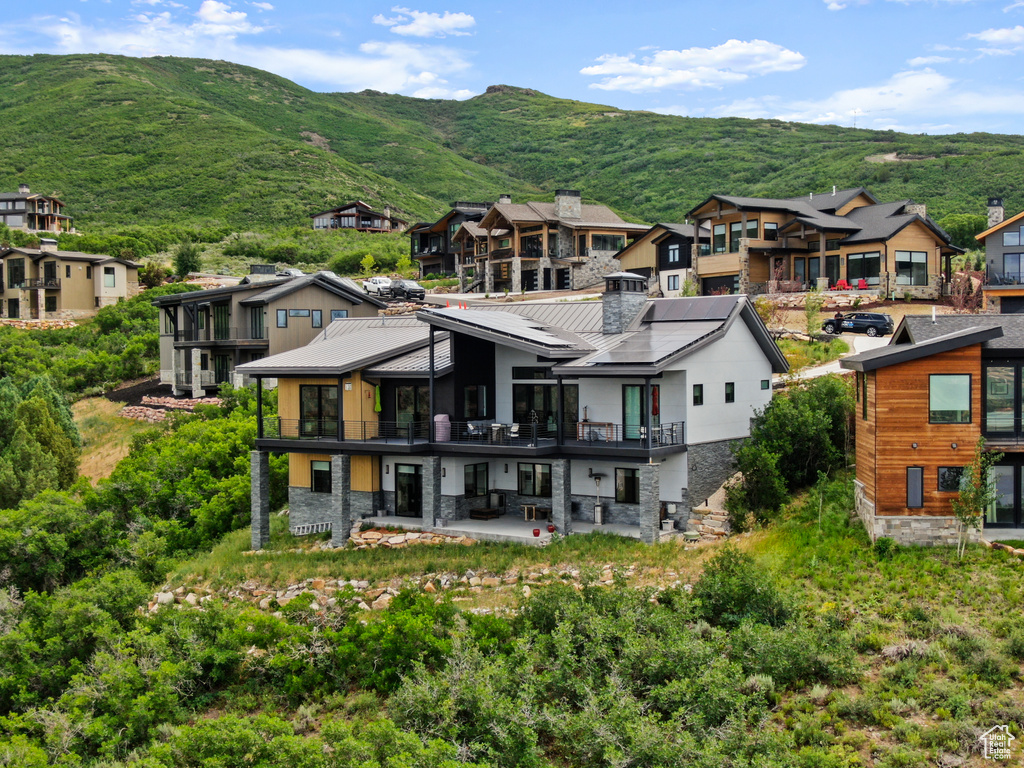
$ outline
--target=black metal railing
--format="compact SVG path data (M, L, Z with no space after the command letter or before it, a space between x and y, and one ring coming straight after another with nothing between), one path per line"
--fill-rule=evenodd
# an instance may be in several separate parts
M178 372L175 377L176 387L189 388L193 386L193 374L188 370L187 372ZM214 371L204 370L199 372L199 381L198 383L200 387L213 386L217 383Z
M659 424L649 428L644 426L597 421L581 421L579 422L566 424L564 438L566 443L581 443L596 447L649 447L678 446L685 445L685 422L672 422Z
M337 441L410 443L427 441L429 436L428 425L424 422L386 421L356 421L346 420L341 422L339 439L339 421L332 419L284 419L277 417L266 417L263 421L263 437L267 439L324 440Z
M987 277L987 284L991 286L1005 285L1010 286L1024 285L1024 272L997 272L993 270L989 270Z
M61 283L60 278L36 278L23 280L20 286L25 289L60 289Z
M267 329L253 329L249 327L213 327L215 328L178 330L175 334L175 341L182 342L229 341L241 341L264 340L268 339Z

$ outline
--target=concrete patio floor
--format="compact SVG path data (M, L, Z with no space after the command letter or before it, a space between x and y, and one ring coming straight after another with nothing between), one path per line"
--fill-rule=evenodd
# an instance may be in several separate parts
M421 518L388 515L382 516L364 517L361 522L371 524L376 527L388 527L406 530L428 530L448 535L463 536L483 541L508 542L539 546L549 543L552 537L547 530L548 520L524 521L521 514L506 514L492 520L451 520L443 527L436 528L428 524ZM588 522L573 520L573 534L587 534L595 531L640 539L640 526L613 524L596 525ZM533 529L540 529L540 536L533 536Z

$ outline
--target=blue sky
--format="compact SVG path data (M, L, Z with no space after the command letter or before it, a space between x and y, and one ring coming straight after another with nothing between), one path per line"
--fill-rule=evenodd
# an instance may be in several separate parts
M558 97L688 116L774 117L796 121L933 133L977 132L1020 133L1024 112L1024 0L757 0L610 2L507 0L500 2L399 4L337 0L49 0L42 4L7 2L0 25L0 53L106 53L139 56L165 55L222 59L268 70L318 92L357 91L367 88L427 98L468 98L498 83L532 88Z

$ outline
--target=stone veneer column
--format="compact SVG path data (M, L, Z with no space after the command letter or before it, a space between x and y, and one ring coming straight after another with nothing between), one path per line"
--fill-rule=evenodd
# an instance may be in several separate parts
M251 454L251 550L261 550L270 540L269 479L269 452L254 450Z
M333 456L331 463L331 469L332 491L329 502L328 519L331 523L331 544L335 547L344 546L350 536L352 524L350 489L351 481L351 457L347 454Z
M422 516L425 526L432 527L436 524L436 520L441 516L442 509L441 488L441 458L437 456L432 456L423 458L422 467Z
M568 535L572 533L571 506L571 486L570 463L568 459L554 459L552 463L552 523L555 527L557 532L562 535Z
M482 266L477 269L483 269L483 285L486 293L490 294L494 292L494 284L493 267L489 259L481 262Z
M639 495L640 505L639 520L641 539L646 543L655 543L659 540L660 530L660 488L659 484L660 464L644 464L639 466Z
M205 396L205 391L202 387L202 373L201 362L202 352L198 347L191 350L192 392L192 398L201 398Z

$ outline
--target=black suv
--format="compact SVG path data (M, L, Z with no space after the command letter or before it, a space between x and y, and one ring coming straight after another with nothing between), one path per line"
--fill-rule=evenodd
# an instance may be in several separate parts
M832 334L847 332L865 333L873 337L892 334L894 330L894 323L890 315L883 313L859 312L852 312L838 317L829 319L822 323L822 329L825 333Z
M422 301L425 297L425 289L413 280L393 280L391 283L391 294L393 298L404 298L408 300L417 300Z

